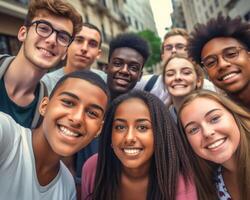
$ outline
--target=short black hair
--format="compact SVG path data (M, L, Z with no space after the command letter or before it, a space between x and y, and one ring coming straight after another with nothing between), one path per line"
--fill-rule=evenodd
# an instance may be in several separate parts
M233 18L232 20L229 16L225 17L220 13L219 13L217 17L218 18L213 18L209 20L206 24L198 24L194 27L194 31L190 34L190 37L187 49L188 49L188 54L195 62L200 63L201 63L201 52L203 48L206 43L214 38L221 37L230 37L235 39L241 43L243 45L249 50L250 48L250 23L244 22L243 23L240 17Z
M150 54L150 49L147 41L138 35L134 33L122 33L124 34L120 34L111 41L109 47L109 52L108 61L110 61L111 56L113 53L115 49L120 48L126 47L129 48L136 50L139 54L141 54L144 60L143 65L146 62Z
M101 77L95 73L89 70L81 70L79 71L75 71L65 75L61 78L59 80L56 84L51 93L49 97L51 99L53 96L56 90L69 78L77 78L88 81L89 82L103 90L103 92L107 95L108 99L108 103L110 99L110 93L107 85Z
M99 28L93 24L92 24L88 22L84 22L82 25L83 27L87 27L87 28L96 30L99 34L100 35L100 39L99 48L101 48L102 40L102 34Z

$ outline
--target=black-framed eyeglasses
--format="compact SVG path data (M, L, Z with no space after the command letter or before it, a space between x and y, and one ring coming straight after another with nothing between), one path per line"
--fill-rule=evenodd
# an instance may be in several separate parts
M59 45L60 44L61 46L68 47L70 45L73 40L73 38L68 32L64 31L56 30L49 22L42 20L39 20L31 22L28 26L31 26L35 24L36 26L35 28L36 32L40 37L47 38L55 32L56 32L56 39Z
M181 51L186 50L186 45L182 43L178 43L174 44L170 44L164 45L164 50L167 51L172 51L174 47L176 50L177 51Z
M221 55L224 60L228 62L231 62L238 58L239 54L242 49L246 49L243 47L229 47L224 49L223 49L221 53L214 55L210 55L202 59L201 63L204 67L208 68L212 68L216 66L217 66L218 62L218 56Z

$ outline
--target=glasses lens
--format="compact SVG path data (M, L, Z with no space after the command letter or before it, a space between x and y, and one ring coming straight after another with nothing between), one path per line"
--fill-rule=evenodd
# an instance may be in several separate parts
M203 60L202 62L205 67L210 68L216 65L217 63L217 57L213 56L210 56L204 59Z
M68 33L64 32L58 32L57 37L58 42L63 46L68 46L70 43L72 39L70 35Z
M41 22L37 22L36 30L38 34L42 37L47 37L51 34L53 30L52 27L45 23Z
M181 50L185 49L185 45L180 43L177 43L175 46L175 47L177 50Z
M228 48L223 51L223 56L224 58L229 60L232 59L236 58L239 54L239 50L235 47L230 47L232 48Z
M173 45L172 45L168 44L170 45L165 45L164 47L165 51L172 51L173 47Z

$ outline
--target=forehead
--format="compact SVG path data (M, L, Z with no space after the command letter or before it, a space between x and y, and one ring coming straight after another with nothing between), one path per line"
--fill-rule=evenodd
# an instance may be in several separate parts
M45 10L38 10L37 9L36 14L32 20L33 21L40 20L44 20L49 22L55 29L60 30L67 31L67 32L72 34L73 32L73 24L71 20L65 17L60 16L52 14L49 12Z
M164 41L164 45L169 44L174 44L178 43L185 44L186 46L187 42L187 39L184 37L180 35L175 35L171 36L165 39Z
M107 100L107 96L105 92L102 89L95 85L85 80L78 78L69 78L63 82L56 90L52 98L55 96L57 96L62 93L62 92L67 91L76 95L79 99L83 99L92 100L96 98L98 99L99 98L106 100Z
M126 47L120 47L122 48L118 48L114 50L111 56L111 60L117 58L124 60L126 62L136 62L142 64L143 64L144 59L143 58L141 54L134 49Z
M221 53L222 50L229 47L242 47L243 45L237 39L229 37L218 37L210 40L204 45L202 49L201 56L204 57L211 54L216 54Z
M194 67L192 63L186 59L182 58L173 58L173 60L172 58L166 66L166 69L178 69L182 68L186 67L184 68L189 68L194 69Z
M76 37L82 37L89 40L94 40L98 42L99 43L100 43L101 37L98 31L94 29L84 26L83 25L81 30L77 35L76 33Z
M138 98L131 98L129 99L128 99L119 104L117 108L115 113L115 117L123 115L123 116L127 116L131 119L138 118L150 118L150 115L148 107L145 103L145 102Z

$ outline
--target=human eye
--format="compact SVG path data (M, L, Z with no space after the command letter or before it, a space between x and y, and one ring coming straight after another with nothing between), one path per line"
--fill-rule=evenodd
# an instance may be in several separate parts
M221 116L219 115L213 115L212 117L211 115L210 122L211 123L213 124L219 122Z
M173 45L165 45L164 48L166 51L171 51L173 49Z
M84 39L80 37L75 37L74 39L74 43L75 42L80 44L84 42Z
M190 69L184 69L183 72L184 75L189 75L193 73L194 72Z
M61 42L66 44L70 42L71 38L72 37L67 34L68 33L63 32L59 32L57 38L58 36L58 40L61 41Z
M123 124L119 124L121 123L117 124L114 124L113 128L115 131L122 132L126 130L126 126Z
M177 43L175 47L177 48L175 49L181 50L185 48L185 45L180 43Z
M167 77L170 77L174 75L175 74L174 71L167 71L166 74Z
M133 63L129 65L129 70L136 72L139 71L140 68L139 64L138 64Z
M72 100L64 98L62 99L61 100L62 104L67 107L73 107L75 104Z
M187 128L186 129L186 133L192 135L193 135L199 132L200 129L199 126L193 126L195 125L191 126Z
M119 60L113 60L112 63L113 66L118 67L122 67L123 66L123 62Z
M139 132L145 132L149 129L148 125L142 124L140 124L136 127Z
M98 47L98 43L96 41L92 40L88 43L89 47L93 48L97 48Z
M216 65L217 63L217 58L212 56L210 57L208 57L203 60L203 65L204 63L205 67L210 68Z
M227 58L234 58L238 56L238 51L236 47L231 47L233 48L228 48L224 50L223 55Z
M37 28L37 30L40 34L41 32L44 33L50 33L52 31L52 27L51 27L47 24L43 22L39 22L41 23L38 23Z
M90 109L92 108L88 109L87 108L87 112L86 110L88 116L93 119L98 118L100 118L101 114L101 113L94 109Z

